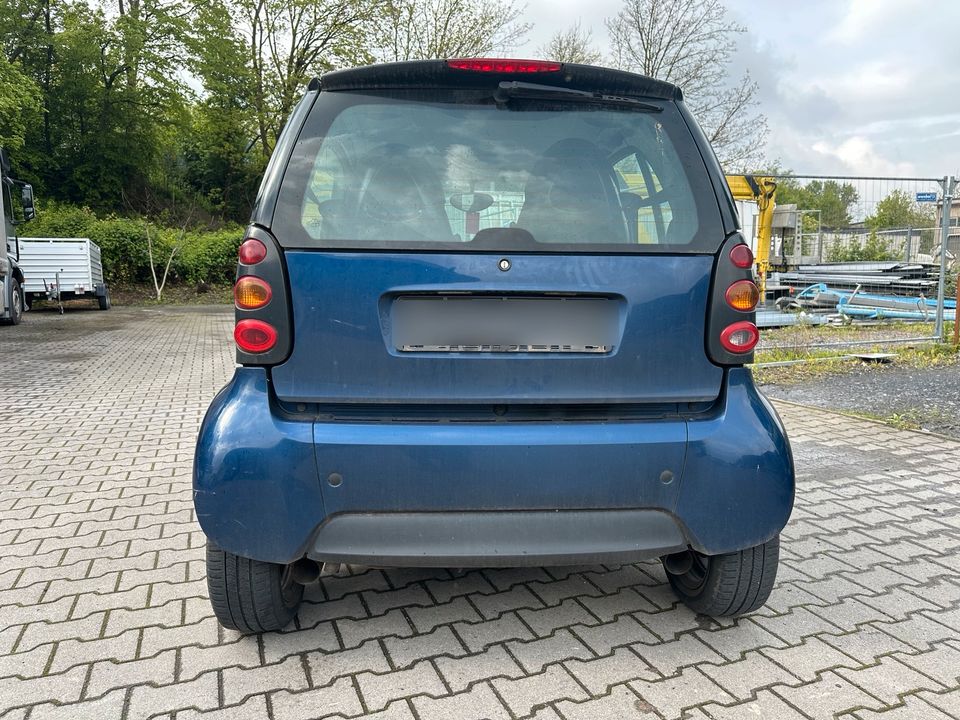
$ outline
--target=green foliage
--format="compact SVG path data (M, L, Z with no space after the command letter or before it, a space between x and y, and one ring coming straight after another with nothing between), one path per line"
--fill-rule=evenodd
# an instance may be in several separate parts
M156 181L162 149L162 129L181 114L184 96L179 84L176 59L169 56L176 46L177 23L162 17L166 11L147 2L129 4L142 9L138 17L129 14L112 15L83 3L50 0L44 23L35 23L28 43L25 39L21 61L24 71L43 92L44 115L28 126L23 150L14 157L20 176L35 183L39 196L82 204L103 212L128 210L129 197L136 197L138 190ZM164 48L159 50L152 32L162 29Z
M264 154L246 152L249 141L244 110L218 105L214 100L206 100L193 109L190 125L180 138L183 173L186 184L197 193L210 211L231 218L243 219L249 216L261 174L265 166Z
M804 185L792 179L779 179L776 199L777 205L796 204L799 210L819 210L821 225L830 228L843 228L852 224L852 209L859 198L855 187L848 183L841 184L836 181L812 181Z
M174 271L178 277L192 284L203 282L214 283L232 281L236 271L237 251L243 237L243 229L238 226L210 231L191 231L187 233L182 244L182 249L175 258Z
M20 235L31 237L89 237L92 228L98 221L97 216L88 208L50 201L40 201L40 210L36 218L20 228Z
M0 146L15 150L19 149L23 146L29 120L39 115L41 100L41 93L32 79L23 74L18 64L11 63L4 57L0 55Z
M845 245L838 244L831 247L827 258L829 262L863 262L896 260L897 256L877 234L875 230L869 234L866 242L862 244L858 238L853 238Z
M404 42L410 57L465 55L501 49L524 36L529 26L518 21L523 9L502 0L113 0L0 0L0 144L10 148L16 176L33 184L40 199L89 208L103 222L112 215L146 216L159 225L181 224L172 210L189 207L195 223L198 217L211 225L245 222L249 215L264 167L282 129L310 79L328 70L366 63L391 54L389 43ZM116 272L131 275L136 263L117 256ZM112 232L127 236L133 232L118 218ZM416 27L406 26L407 9L416 17Z
M154 245L154 260L161 268L175 247L179 244L171 269L172 279L195 284L203 281L211 283L229 281L236 270L236 253L243 236L243 229L240 225L226 227L216 230L187 230L180 239L181 228L162 227L141 218L129 218L110 215L99 217L89 208L54 203L50 203L41 209L36 220L24 226L25 235L33 237L88 237L100 246L105 274L108 282L143 282L149 280L150 274L146 231L150 230Z
M866 218L865 222L868 227L874 230L894 228L929 228L934 226L936 222L936 210L930 205L923 206L919 205L904 191L897 188L878 203L873 214Z

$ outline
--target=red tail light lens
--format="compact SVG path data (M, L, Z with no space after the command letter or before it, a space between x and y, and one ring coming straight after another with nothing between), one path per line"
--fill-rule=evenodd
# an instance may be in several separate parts
M250 353L263 353L273 348L277 340L277 332L274 327L263 321L252 319L243 319L236 324L234 335L236 343L241 350Z
M501 59L468 58L447 60L449 68L476 72L528 74L532 73L555 72L562 70L562 63L550 61L533 60Z
M272 290L267 282L259 278L251 276L240 277L234 287L235 302L238 308L248 310L260 308L268 304L272 296Z
M750 280L740 280L730 285L725 294L726 302L734 309L745 312L753 310L759 302L760 296L759 288Z
M744 244L734 245L729 254L729 258L734 265L739 268L750 268L754 262L754 255L748 246Z
M745 354L751 352L756 345L759 339L759 333L757 328L752 322L742 321L730 325L723 330L720 336L720 341L724 348L731 353L738 354Z
M251 265L256 264L264 260L267 254L266 246L259 240L254 238L247 238L241 245L239 249L239 259L242 264Z

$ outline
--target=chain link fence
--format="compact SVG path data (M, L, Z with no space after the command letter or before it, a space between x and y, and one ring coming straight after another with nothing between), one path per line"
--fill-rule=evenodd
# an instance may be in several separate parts
M760 348L854 348L942 339L956 315L956 277L960 267L960 203L952 203L956 181L952 178L907 178L847 176L779 175L756 174L774 178L778 184L769 255L771 272L767 279L767 299L757 318L762 331ZM757 206L741 203L741 223L755 250L759 226Z

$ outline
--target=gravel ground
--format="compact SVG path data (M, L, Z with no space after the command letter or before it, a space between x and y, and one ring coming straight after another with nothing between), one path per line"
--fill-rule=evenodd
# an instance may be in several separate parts
M960 365L956 364L926 368L900 367L892 365L856 365L848 372L808 380L791 385L761 384L761 390L770 397L835 410L856 412L878 417L954 437L960 437Z

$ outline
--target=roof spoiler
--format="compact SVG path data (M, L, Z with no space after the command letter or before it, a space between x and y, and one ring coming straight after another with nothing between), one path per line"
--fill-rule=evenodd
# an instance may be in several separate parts
M309 89L338 90L392 89L416 89L426 87L461 88L488 87L504 80L516 79L516 71L479 69L479 59L462 60L428 60L387 63L333 71L310 83ZM585 89L606 94L668 100L682 100L682 92L677 86L641 75L620 70L568 63L542 63L560 67L555 71L537 72L536 79L540 84L577 89ZM507 61L497 59L496 64L510 66ZM472 62L478 69L469 69ZM543 61L521 61L531 63L538 63Z

